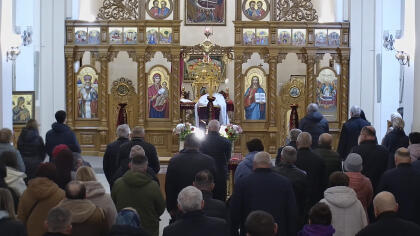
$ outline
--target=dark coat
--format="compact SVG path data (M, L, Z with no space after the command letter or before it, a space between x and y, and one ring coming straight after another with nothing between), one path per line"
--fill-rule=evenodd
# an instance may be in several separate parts
M278 225L278 234L276 235L287 236L296 235L297 218L296 201L291 182L287 178L280 175L270 169L256 169L254 173L244 178L235 184L235 188L230 203L230 211L232 227L233 232L236 233L239 227L241 230L241 235L245 236L245 228L244 226L246 218L251 211L260 210L268 212L274 217L275 221Z
M416 236L420 235L420 226L419 226L412 222L404 220L398 217L396 213L392 212L385 212L380 214L377 221L367 226L359 232L356 236L412 236Z
M214 217L219 218L226 220L227 220L227 212L226 203L220 200L214 199L212 193L206 191L202 191L204 203L203 213L204 212L206 216Z
M359 117L353 117L343 124L341 131L341 133L338 146L337 151L340 155L342 159L345 159L350 152L353 147L358 145L358 138L360 134L361 129L366 126L370 126L369 122Z
M27 232L25 226L19 221L13 220L9 218L2 218L4 219L0 219L0 229L1 235L14 236L26 236L27 234Z
M111 187L114 181L113 177L118 168L118 155L120 150L120 146L123 144L128 142L129 140L128 138L124 138L120 137L115 141L107 145L107 147L103 157L103 167L104 173Z
M394 129L387 134L386 135L382 141L382 145L389 151L388 164L388 169L395 168L395 164L394 155L397 149L401 147L403 147L407 148L409 144L409 139L407 135L405 133L403 129Z
M374 191L375 192L380 180L382 174L386 171L387 167L389 152L382 145L378 145L376 141L372 140L373 141L364 141L360 143L360 145L353 147L351 152L360 154L363 161L363 168L361 173L367 177L371 180Z
M68 235L60 233L55 232L55 233L48 232L43 235L44 236L68 236Z
M188 186L192 185L196 174L200 171L204 170L208 170L214 175L216 171L214 160L209 156L203 154L196 150L185 149L170 159L167 169L166 178L165 188L166 196L166 203L168 212L173 216L173 211L177 211L177 198L180 191L184 188Z
M297 153L297 157L296 166L301 169L305 171L308 175L310 186L310 192L308 201L308 205L305 208L305 213L316 203L322 199L324 191L327 187L328 177L327 179L326 167L324 162L317 154L313 153L311 149L305 148L300 148Z
M142 138L134 137L136 138L132 138L130 142L125 143L120 146L120 148L118 160L118 166L124 165L124 162L128 164L129 156L132 147L136 145L140 146L144 149L146 157L148 158L148 163L149 167L153 169L156 174L158 174L160 169L160 165L159 160L156 149L153 145L147 142Z
M283 146L279 148L278 149L276 157L275 164L276 166L280 165L281 161L281 153L283 149L285 146ZM291 146L295 148L297 151L297 145L296 141L290 141L286 146Z
M140 228L135 228L131 226L127 225L113 225L110 231L109 236L151 236L147 232Z
M163 236L229 236L227 223L223 219L205 216L202 211L195 211L184 214L174 223L164 228Z
M64 144L68 146L71 150L73 152L81 153L80 145L79 144L74 133L67 125L61 123L57 123L57 122L52 124L52 129L47 132L45 142L46 140L46 151L49 156L51 161L52 156L52 152L55 146L59 145L60 144Z
M302 228L304 224L304 211L305 205L309 196L309 180L306 172L298 168L292 164L281 164L276 166L273 170L290 180L292 184L296 199L297 206L298 212L298 229Z
M42 138L36 129L30 129L24 128L20 134L17 143L17 147L22 157L25 164L26 170L25 172L28 178L31 179L35 177L35 173L39 164L45 160L46 153L44 142Z
M312 138L312 148L314 148L318 146L318 140L320 135L324 133L328 133L329 131L329 127L328 122L323 116L320 112L313 112L308 114L303 118L299 121L299 129L303 132L307 132L311 134Z
M200 146L200 152L209 156L213 158L215 162L216 166L215 187L213 191L214 198L224 201L226 200L226 182L228 174L228 163L231 157L231 142L227 139L223 137L217 132L209 132L203 141Z
M398 215L402 218L406 220L412 221L420 225L420 200L420 188L419 190L420 182L420 173L416 170L409 164L403 163L405 164L399 164L397 168L392 169L385 172L382 177L379 185L376 192L387 191L393 193L399 205Z
M314 154L315 153L324 161L326 168L327 177L329 177L331 173L342 170L342 159L341 159L339 154L331 149L331 146L319 146L318 148L314 150Z

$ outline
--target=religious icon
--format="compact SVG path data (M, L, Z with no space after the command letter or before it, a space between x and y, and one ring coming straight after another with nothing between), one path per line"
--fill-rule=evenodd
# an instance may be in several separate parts
M266 92L266 77L264 72L262 69L255 67L249 69L246 75L245 82L245 86L246 90L244 95L244 99L245 119L248 120L265 120L266 116L266 105L267 101Z
M185 25L226 25L226 0L185 0Z
M111 44L117 44L122 43L122 28L109 27L109 36L110 40L109 40Z
M243 31L243 41L244 45L255 45L256 36L255 29L251 28L244 28Z
M12 95L12 108L13 120L13 124L24 124L30 119L34 118L35 106L35 95L34 91L14 91Z
M320 112L325 116L328 121L337 121L337 96L338 80L335 71L329 68L325 68L320 71L316 81L317 81L316 96L316 101L319 106Z
M77 113L79 118L87 119L98 118L98 76L94 68L89 66L82 67L77 75L77 84L76 82L77 90L77 102L78 100ZM81 83L78 82L81 81Z
M269 0L244 0L242 6L242 10L245 16L250 19L253 20L261 20L265 18L268 14L270 10L270 5L268 1Z
M155 19L164 19L168 17L171 13L173 9L173 4L172 0L148 0L146 10L150 16L151 17Z
M327 46L328 41L327 38L327 30L325 29L315 29L315 46Z
M161 27L163 28L159 28L159 44L171 44L172 42L172 28L165 28Z
M147 44L152 45L154 45L158 44L158 38L159 28L157 27L147 27L146 30L146 34Z
M87 36L87 28L81 27L76 27L75 30L75 43L78 44L86 44L88 43Z
M133 28L135 27L131 28L124 28L124 43L127 44L136 44L137 42L137 28Z
M256 32L255 45L268 45L268 41L269 33L268 29L256 29Z
M98 27L94 27L90 28L89 26L88 31L88 43L91 44L99 44L100 42L100 28Z
M169 118L169 86L170 88L169 79L169 74L167 70L163 66L159 66L159 65L152 68L149 73L148 86L148 100L149 114L149 118Z
M306 29L293 29L293 31L292 44L296 46L302 46L306 44Z
M292 87L291 87L289 91L289 95L294 98L296 98L300 96L301 94L300 89L298 87L294 86Z
M340 30L328 30L328 45L331 46L335 46L339 47L340 45Z
M291 29L278 29L278 43L283 45L287 45L291 43Z

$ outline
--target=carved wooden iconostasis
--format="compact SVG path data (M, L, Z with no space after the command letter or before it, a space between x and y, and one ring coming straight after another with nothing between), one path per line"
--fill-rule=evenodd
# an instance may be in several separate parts
M180 45L181 37L194 37L190 35L180 35L181 24L190 25L206 25L204 20L191 11L195 8L189 5L185 14L189 24L180 20L180 0L165 0L163 5L154 6L154 1L144 0L132 1L124 7L112 4L113 0L105 0L98 14L98 20L94 22L67 20L65 53L66 59L66 107L68 114L67 124L75 131L84 154L102 155L108 143L114 140L120 104L126 104L127 120L130 127L141 126L146 129L146 139L157 147L159 156L168 158L178 151L178 138L172 134L173 128L185 118L180 106L181 91L183 87L191 88L194 80L185 76L184 69L190 60L202 54L196 45ZM235 143L235 152L247 153L246 142L253 138L261 138L268 152L275 154L279 146L283 145L289 129L290 105L297 104L299 119L305 115L306 106L313 101L319 103L322 111L330 122L330 131L337 136L348 115L349 53L349 23L317 23L318 17L309 0L300 1L300 6L290 0L267 0L261 1L235 0L215 4L209 11L215 16L210 23L216 27L226 27L226 7L235 7L234 34L225 36L234 38L234 45L227 47L216 46L211 58L233 64L233 71L219 79L221 83L227 78L233 85L234 91L229 91L233 96L231 123L242 125L244 133ZM303 72L286 81L279 79L282 63L293 54L296 62L306 67ZM130 58L134 72L129 75L117 72L125 69L129 67L118 59L124 55ZM253 55L257 56L261 62L253 63ZM227 61L222 56L226 53L230 55ZM190 98L196 98L198 94L190 94Z

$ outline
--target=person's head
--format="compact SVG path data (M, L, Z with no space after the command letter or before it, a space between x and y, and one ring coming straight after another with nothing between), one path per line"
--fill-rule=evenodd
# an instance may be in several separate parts
M60 151L55 158L55 162L57 169L59 172L64 171L71 171L73 168L73 154L71 150L65 149L61 151Z
M136 155L144 155L144 156L146 155L144 150L142 146L138 145L136 145L132 147L130 151L129 157L130 159L134 157Z
M10 218L15 219L16 217L15 212L15 208L13 198L11 193L9 189L4 188L0 188L0 211L4 211L7 212Z
M335 172L333 172L329 177L329 187L344 186L348 187L349 185L349 177L345 174L343 172L337 171Z
M65 195L67 199L72 200L81 200L86 198L86 190L85 186L82 182L78 181L72 181L68 183L65 188Z
M17 156L15 152L9 151L4 151L0 156L0 160L5 166L10 167L14 169L17 169L18 167L17 160Z
M62 150L70 150L70 149L67 145L63 144L58 144L60 145L55 146L52 151L52 156L54 160Z
M28 129L33 129L38 131L38 126L39 128L38 122L34 119L29 119L27 122L25 127Z
M385 191L378 193L373 200L374 212L375 216L377 217L381 214L385 212L397 212L399 208L399 206L393 194L389 192Z
M55 113L55 118L58 124L59 123L64 123L66 119L66 112L62 110L60 110Z
M392 125L393 129L398 130L403 130L405 125L405 123L403 119L398 117L396 117L396 118L392 120Z
M140 228L141 222L140 223L140 218L137 211L134 208L128 207L123 209L118 213L115 223L117 225L123 225L130 226L136 228Z
M411 132L409 135L409 140L410 144L419 144L420 142L420 132Z
M363 168L363 160L359 154L355 153L350 153L345 160L343 164L344 170L344 171L349 172L361 172Z
M165 8L166 6L166 2L165 1L161 1L161 8Z
M261 9L263 5L262 1L258 1L257 4L257 8L260 9Z
M297 159L297 152L295 148L291 146L286 146L282 149L281 154L281 162L291 164L295 164L295 163Z
M353 117L360 117L362 109L361 111L361 108L355 105L351 107L350 112L350 116Z
M395 158L395 165L397 166L404 163L411 163L411 158L409 150L406 148L402 147L398 149L397 149L395 153L394 160Z
M155 7L159 7L159 0L154 0L153 3L154 8Z
M46 218L45 225L49 233L61 233L66 235L70 235L71 234L72 226L71 222L72 218L72 214L71 214L70 210L60 207L56 207L51 209L48 213L47 220Z
M21 96L19 98L18 96L17 103L18 108L19 107L23 106L25 102L25 98Z
M211 120L208 125L208 131L211 132L219 132L220 128L220 122L216 120Z
M374 127L372 126L367 126L363 127L360 133L358 141L359 145L361 142L368 141L372 141L376 140L376 131Z
M130 170L137 172L139 172L146 173L147 171L148 164L148 160L146 156L145 155L137 154L138 155L134 155L131 159L129 165Z
M330 209L328 205L320 202L320 203L315 204L310 210L309 213L309 222L310 224L323 225L331 225L332 218L332 214Z
M246 145L249 152L257 152L264 151L264 146L261 140L257 138L253 139L247 142Z
M135 127L134 128L132 132L131 135L132 138L144 138L145 136L145 129L142 127L137 126Z
M130 129L128 125L127 124L123 124L118 126L116 131L118 138L129 138L130 133Z
M54 182L56 181L57 172L56 167L54 164L50 163L41 163L38 167L35 174L36 177L42 177L47 178Z
M253 76L255 77L252 77L252 85L255 89L256 88L260 87L260 81L258 77L257 76ZM255 4L254 5L255 7Z
M79 181L85 182L90 181L97 181L97 179L94 171L91 167L85 166L79 167L76 173L76 180Z
M320 146L327 147L331 147L332 145L333 140L332 136L328 133L324 133L320 135L319 138L318 142Z
M250 1L249 3L249 7L252 9L254 9L256 4L256 2L254 1Z
M167 82L165 81L163 82L162 83L162 87L167 88Z
M273 168L272 167L271 157L269 153L263 151L255 154L253 162L253 167L254 171L256 169L266 168L265 169Z
M301 133L303 132L299 129L292 129L289 131L289 135L290 141L297 141L297 139L300 133Z
M155 85L160 85L161 81L161 75L158 73L157 73L153 75L153 81Z
M184 149L189 150L198 150L200 145L200 140L193 134L189 134L185 137L184 144Z
M319 110L319 108L317 104L313 103L312 103L308 105L307 108L307 113L309 114L314 112L318 112Z
M307 132L303 132L299 134L296 143L297 143L297 147L298 149L305 148L310 148L312 144L312 136Z
M247 217L245 222L246 234L248 236L272 236L276 235L278 230L278 226L274 219L272 215L264 211L258 210L250 213Z
M12 141L13 136L13 132L10 129L6 128L2 128L1 130L0 128L0 143L11 143Z
M179 194L177 199L178 205L179 210L183 212L184 213L200 210L204 207L204 203L202 193L200 190L193 186L188 186L181 190Z
M402 117L400 113L396 112L392 113L390 116L390 121L392 125L393 120L397 118L403 119L402 118Z
M213 191L215 185L214 182L214 178L212 174L209 170L202 170L195 175L195 180L194 178L193 186L199 189L199 190L206 191L210 192Z

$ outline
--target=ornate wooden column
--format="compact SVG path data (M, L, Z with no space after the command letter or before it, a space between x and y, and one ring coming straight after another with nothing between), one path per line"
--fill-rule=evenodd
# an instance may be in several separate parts
M306 81L305 85L306 93L305 104L307 105L315 101L315 92L314 88L315 78L314 70L315 68L316 56L315 52L309 52L305 54L298 54L298 58L304 63L305 63L307 67L306 70Z
M144 127L146 118L146 106L147 108L146 99L146 94L145 89L147 81L145 67L146 60L145 59L145 51L143 50L137 50L135 51L130 51L128 52L129 56L133 61L137 63L137 84L138 104L137 125L143 127Z
M108 106L108 101L107 103L108 98L107 93L108 95L108 70L109 66L108 64L113 57L113 54L115 57L117 53L113 52L108 52L108 49L104 50L98 52L97 58L100 63L99 90L99 107L100 127L98 128L100 136L100 151L103 152L106 150L106 146L108 143L108 112L107 114Z
M270 54L267 61L268 61L269 67L268 85L269 91L269 96L268 100L269 102L268 107L269 117L268 115L269 121L269 128L276 127L276 111L275 113L277 101L276 97L277 93L277 70L278 56L277 52L270 52Z
M235 20L237 21L241 21L242 19L242 0L236 0L235 3ZM229 7L228 5L227 7Z
M174 4L173 17L174 20L179 20L180 18L180 1L178 0L174 0Z
M341 115L340 120L342 121L340 125L340 128L344 122L348 119L348 109L349 89L349 66L350 56L349 52L345 52L340 54L340 58L342 69L341 73L341 77L342 81L341 82L341 94L342 92L341 101Z
M66 103L67 121L67 125L72 128L73 127L74 115L73 105L75 101L74 100L74 55L73 51L67 51L65 52L66 72Z
M235 105L234 116L234 123L239 124L241 124L242 116L242 100L243 100L241 96L242 86L242 66L244 58L244 57L241 52L237 51L235 52L234 67L234 101Z
M172 48L170 53L172 54L170 55L171 61L171 76L172 100L171 100L173 105L172 106L173 111L172 114L172 121L174 126L175 126L181 121L180 106L180 48Z

